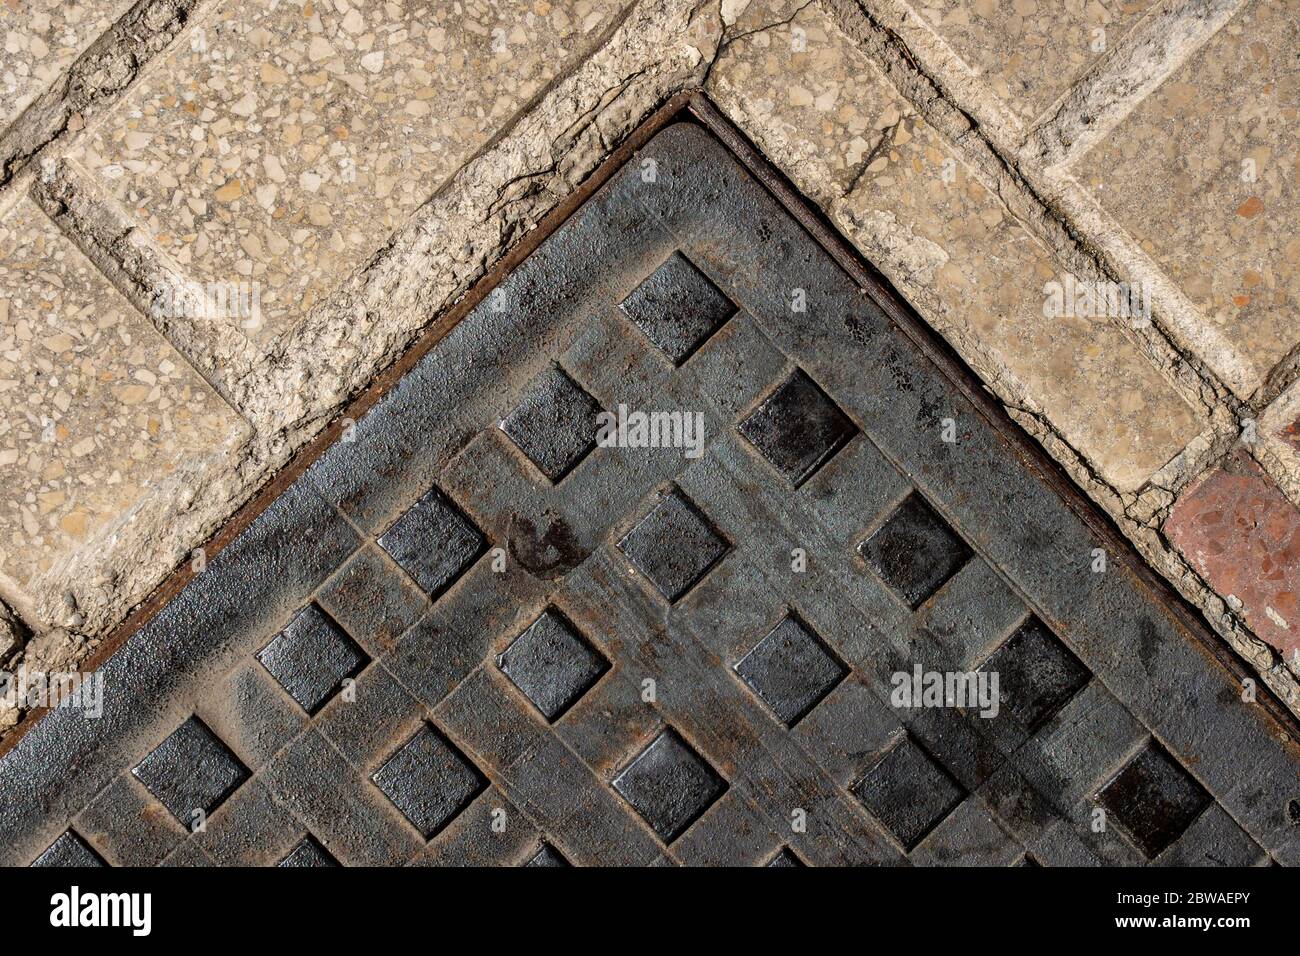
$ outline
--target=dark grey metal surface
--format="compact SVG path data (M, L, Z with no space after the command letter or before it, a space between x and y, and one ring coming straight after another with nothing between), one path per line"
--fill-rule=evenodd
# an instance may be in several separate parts
M1251 864L1300 861L1300 832L1285 811L1300 792L1296 744L1264 708L1243 702L1239 686L1120 559L1093 573L1094 532L1004 437L709 133L684 123L665 129L421 360L380 403L107 662L104 719L52 711L0 759L0 854L8 864L102 859L111 864L977 864ZM598 446L593 414L620 408L700 413L708 443L698 459L678 448ZM891 703L894 674L922 671L997 670L1004 699L1000 713Z

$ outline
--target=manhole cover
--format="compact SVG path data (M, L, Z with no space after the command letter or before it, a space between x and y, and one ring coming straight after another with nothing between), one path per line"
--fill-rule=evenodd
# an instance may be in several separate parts
M1300 762L1279 717L1263 703L1244 703L1241 682L1199 629L939 350L918 337L902 307L855 276L705 127L683 122L665 127L432 348L382 399L105 663L102 719L61 708L37 722L1 760L0 855L8 862L323 864L1087 864L1296 862L1300 831L1286 816Z

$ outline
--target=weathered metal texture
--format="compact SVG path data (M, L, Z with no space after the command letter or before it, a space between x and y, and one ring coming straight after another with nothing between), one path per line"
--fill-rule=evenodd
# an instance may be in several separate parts
M0 759L0 853L6 862L377 864L1244 864L1300 862L1300 831L1286 810L1299 795L1300 752L1272 710L1243 700L1239 682L1147 578L932 349L919 345L896 303L871 297L730 152L699 125L668 126L472 310L234 541L102 665L108 694L101 721L53 710ZM698 458L678 448L599 446L593 412L621 408L701 415L706 442ZM996 670L1004 700L993 719L972 708L894 705L895 674ZM1093 571L1096 548L1111 552L1104 573Z

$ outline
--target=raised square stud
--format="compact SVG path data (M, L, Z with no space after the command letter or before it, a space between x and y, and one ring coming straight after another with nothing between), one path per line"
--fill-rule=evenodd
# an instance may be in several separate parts
M797 368L792 374L739 423L738 430L772 466L796 487L804 483L857 433L857 427L805 372Z
M485 550L486 540L476 526L437 488L431 488L378 539L378 543L414 580L433 600L442 594Z
M673 729L666 729L613 780L614 788L650 826L665 843L670 843L687 830L727 789L727 784L700 755L695 752Z
M860 545L860 553L885 583L898 592L911 608L916 609L961 568L971 556L971 550L918 493L912 492L881 527Z
M1097 793L1097 799L1112 820L1128 835L1148 859L1153 859L1175 842L1212 800L1197 781L1162 747L1150 740L1145 747Z
M461 752L437 730L426 723L372 775L372 780L427 840L441 830L487 787L487 780Z
M554 608L547 608L498 658L498 666L537 708L549 722L553 722L572 706L610 668L607 660L584 638L564 615Z
M370 660L359 646L313 603L300 611L283 631L258 653L257 659L295 701L310 714L316 713L334 695L345 679L356 676Z
M597 417L602 411L601 406L558 365L552 364L533 381L523 399L500 423L499 427L537 468L552 482L558 482L576 466L595 445L599 428Z
M680 252L674 252L659 268L646 279L620 304L620 308L654 345L658 347L675 366L680 366L737 311L735 304Z
M1040 620L1032 617L980 666L979 672L997 673L1001 713L1007 713L1028 732L1034 732L1087 684L1091 676L1088 670Z
M250 776L248 770L219 738L200 719L191 716L133 769L132 773L188 830L197 822L196 811L207 817Z
M276 865L280 867L295 868L334 867L340 866L338 862L312 835L308 834Z
M792 727L831 691L847 673L847 669L812 631L796 616L788 615L735 665L736 672L788 728Z
M523 866L530 867L568 867L572 865L564 856L549 843L543 843L537 851Z
M909 736L905 735L878 759L850 789L870 813L909 851L962 801L964 792L952 777Z
M788 847L783 847L765 866L772 868L802 868L806 866Z
M62 834L29 865L33 867L52 867L67 868L102 867L107 865L103 859L77 834L70 829Z
M692 502L678 489L674 488L662 496L648 514L619 541L618 548L669 602L675 602L687 593L730 550L730 545Z

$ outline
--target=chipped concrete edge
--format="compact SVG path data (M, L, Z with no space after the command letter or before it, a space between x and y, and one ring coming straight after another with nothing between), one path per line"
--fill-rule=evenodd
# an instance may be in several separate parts
M1300 377L1268 406L1255 424L1254 429L1258 442L1252 449L1261 466L1271 473L1285 494L1300 508Z
M0 135L0 188L6 187L25 166L46 156L70 134L82 128L87 120L116 102L152 61L182 33L203 0L139 0L102 35L93 41L43 94L37 97Z
M436 314L455 302L490 266L579 184L646 116L676 93L701 86L731 40L729 1L641 0L628 9L592 52L555 81L445 183L362 267L275 346L270 361L245 360L247 340L232 330L158 327L252 426L254 436L234 454L239 466L222 476L186 486L195 476L177 476L136 512L106 529L98 541L129 555L138 545L165 549L174 565L264 485L371 377L400 354ZM1106 277L1131 271L1132 264L1109 247L1094 246L1074 221L1082 207L1024 158L1008 151L1046 136L1042 122L1029 137L946 46L931 45L885 23L908 12L891 0L823 0L822 5L923 117L941 133L1020 221L1078 275ZM1117 522L1147 560L1187 597L1293 710L1300 714L1300 688L1282 663L1166 543L1157 529L1178 491L1226 455L1236 439L1242 404L1196 354L1182 351L1160 325L1146 335L1124 330L1210 424L1136 496L1109 486L1017 387L988 367L979 370L1010 412ZM53 163L39 175L10 173L9 189L26 189L145 315L160 286L182 282L185 276L71 163ZM101 548L92 546L52 569L41 582L42 599L26 613L40 625L40 658L85 657L103 634L152 592L161 578L124 561L105 567ZM142 49L151 57L175 39L196 2L141 0L123 19L165 8L175 13ZM29 131L54 117L99 109L111 93L51 103L62 82L35 103ZM123 40L111 31L79 58L71 73L108 54L114 43L140 46L140 36ZM64 133L67 120L17 164L37 157ZM323 350L338 358L326 370L303 357ZM12 151L19 122L0 138L0 158ZM1115 89L1099 71L1084 77L1098 91ZM1067 121L1064 101L1051 116L1059 133ZM955 104L968 97L989 98L969 110Z
M1146 96L1162 84L1182 63L1201 48L1243 7L1248 0L1163 0L1150 10L1037 119L1018 151L1034 157L1036 163L1046 168L1068 165L1084 155L1120 124Z
M247 421L252 433L243 444L214 453L228 457L226 467L206 468L200 460L162 482L144 502L30 583L28 600L11 599L27 635L25 658L34 666L71 665L83 659L189 555L189 548L207 539L305 446L374 375L394 361L417 336L573 190L652 112L679 92L697 87L721 35L714 4L687 0L641 0L628 8L592 51L559 77L442 185L397 232L328 298L256 363L246 338L236 329L171 320L150 307L163 289L182 290L186 276L74 161L55 160L17 171L7 190L30 195L75 244ZM130 558L143 549L166 557L164 572ZM25 654L20 648L9 663L17 666ZM328 368L311 357L330 354Z

